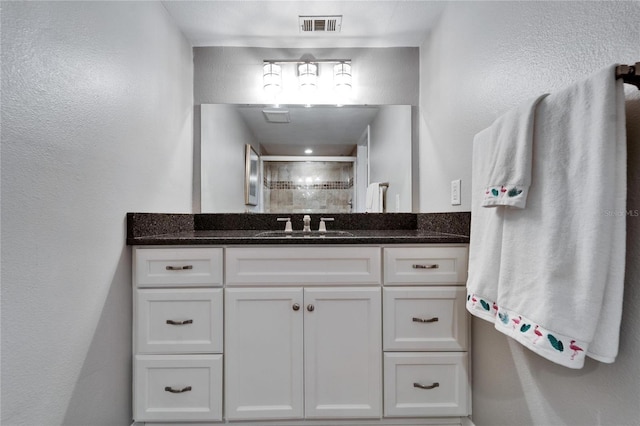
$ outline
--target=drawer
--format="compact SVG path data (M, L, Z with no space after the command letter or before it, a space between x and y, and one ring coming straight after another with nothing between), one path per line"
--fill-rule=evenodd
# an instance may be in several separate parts
M217 421L222 420L222 355L139 355L135 357L134 372L135 376L134 385L134 421Z
M273 247L263 248L226 248L226 261L225 265L227 285L291 285L312 284L316 285L325 284L381 284L381 257L380 248L376 247Z
M384 417L450 416L465 416L469 414L470 400L470 390L467 353L384 353Z
M461 284L467 280L467 247L404 247L402 248L384 248L384 271L385 285L405 285L409 284L422 285L455 284Z
M138 353L210 353L223 352L223 300L222 289L137 289L136 294L135 328Z
M222 270L223 248L187 248L167 249L163 248L143 249L139 248L134 250L134 283L139 287L196 286L222 286Z
M384 323L383 336L384 350L413 351L429 350L442 351L455 351L466 350L468 345L467 333L468 321L465 306L465 287L392 287L383 289L383 313Z

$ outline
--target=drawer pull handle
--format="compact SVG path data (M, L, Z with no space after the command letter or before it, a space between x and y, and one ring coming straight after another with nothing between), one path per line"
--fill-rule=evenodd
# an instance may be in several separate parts
M429 319L425 319L414 317L412 319L413 322L425 323L429 323L438 322L439 320L439 318L438 317L434 317Z
M181 393L189 391L193 390L192 389L192 387L190 386L185 387L181 389L174 389L171 387L168 386L163 389L166 391L172 393Z
M181 325L192 324L193 322L192 318L187 320L182 321L166 320L166 324L173 325Z
M426 265L424 264L414 264L412 265L413 269L438 269L440 265L436 264Z
M427 390L434 389L440 386L441 385L437 382L436 382L431 385L423 385L419 383L416 382L412 385L416 388L424 389Z
M193 269L193 265L176 266L168 265L167 267L166 265L166 270L172 271L189 270Z

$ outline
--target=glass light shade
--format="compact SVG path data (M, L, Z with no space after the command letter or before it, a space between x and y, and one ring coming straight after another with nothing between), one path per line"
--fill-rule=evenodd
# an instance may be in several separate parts
M306 91L314 91L317 87L317 71L318 69L316 64L308 63L298 64L298 72L299 82L301 90Z
M351 65L346 63L340 63L334 66L334 79L335 89L340 92L350 92L352 87Z
M281 66L276 64L270 63L266 63L263 67L263 88L266 93L273 94L280 92L282 85L282 81Z

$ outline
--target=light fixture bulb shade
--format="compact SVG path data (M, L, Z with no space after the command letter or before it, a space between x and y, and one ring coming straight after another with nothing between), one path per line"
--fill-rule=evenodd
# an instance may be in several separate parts
M281 66L273 63L265 63L263 66L263 87L264 91L270 94L276 94L281 90L282 86L282 81Z
M311 91L317 89L317 82L318 68L316 64L310 63L304 63L298 65L298 72L299 82L301 90L306 91Z
M352 87L352 82L351 65L347 63L342 62L335 65L334 68L334 82L336 90L342 92L349 92Z

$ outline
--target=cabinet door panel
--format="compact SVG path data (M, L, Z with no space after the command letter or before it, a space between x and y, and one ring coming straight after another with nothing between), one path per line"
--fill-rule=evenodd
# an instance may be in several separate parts
M381 301L380 288L305 288L305 418L377 418L381 416Z
M302 375L303 361L303 333L302 309L294 310L294 304L302 305L303 299L302 289L284 289L280 288L260 289L225 289L225 351L226 355L225 378L226 417L231 420L272 419L303 418L303 379Z

